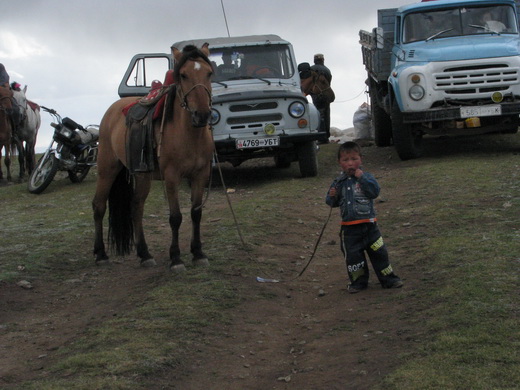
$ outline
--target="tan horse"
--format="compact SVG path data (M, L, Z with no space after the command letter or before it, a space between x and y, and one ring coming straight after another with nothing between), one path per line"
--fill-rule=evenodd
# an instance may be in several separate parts
M301 78L301 88L302 92L306 95L314 95L318 97L318 99L323 101L323 103L328 104L332 103L335 99L335 95L328 81L324 75L317 72L313 70L308 70L305 75L309 77Z
M2 148L5 148L5 154L4 163L6 167L7 174L6 178L8 182L12 181L11 170L10 172L11 159L12 137L12 126L11 117L13 92L8 88L0 85L0 182L4 181L1 165L2 152Z
M101 122L97 165L98 177L96 191L93 201L95 228L95 238L94 251L96 263L101 264L108 261L103 240L103 229L102 225L108 198L109 206L109 236L116 253L120 255L128 254L135 243L138 257L142 266L152 266L156 264L146 245L142 221L144 204L150 190L152 177L158 174L164 180L170 211L169 221L172 232L170 251L170 270L181 271L186 269L180 257L179 240L179 229L182 219L178 197L182 178L188 178L191 188L191 210L192 228L191 249L194 265L208 265L208 259L202 251L200 226L204 190L210 175L214 145L209 123L211 112L211 83L212 69L209 59L208 43L200 49L193 46L186 46L182 52L173 47L175 88L171 88L165 103L163 118L157 120L154 125L155 141L158 159L158 172L129 174L125 147L127 128L122 110L130 103L135 102L136 98L123 98L116 102L108 109Z

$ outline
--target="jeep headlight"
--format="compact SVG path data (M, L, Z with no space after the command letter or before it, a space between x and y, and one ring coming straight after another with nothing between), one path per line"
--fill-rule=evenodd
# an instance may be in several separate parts
M221 117L219 111L213 108L212 108L211 112L210 121L210 125L214 126L215 125L220 121Z
M415 84L417 85L413 85L409 90L409 94L410 98L416 101L418 101L422 99L425 95L425 91L423 87L419 85Z
M293 102L289 107L289 113L292 117L297 118L299 118L304 115L305 111L305 107L304 104L298 101L297 102Z

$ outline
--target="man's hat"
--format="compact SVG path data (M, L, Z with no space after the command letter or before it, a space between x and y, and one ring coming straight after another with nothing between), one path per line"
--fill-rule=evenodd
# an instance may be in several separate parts
M320 53L314 55L314 60L320 59L322 60L324 59L324 55Z

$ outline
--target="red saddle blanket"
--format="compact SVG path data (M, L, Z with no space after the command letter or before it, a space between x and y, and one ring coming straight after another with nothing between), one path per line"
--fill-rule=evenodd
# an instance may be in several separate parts
M137 104L149 105L163 92L162 88L174 84L173 70L168 70L165 77L164 84L157 80L153 81L149 94L136 101L129 104L122 109L123 113L126 117L131 107ZM162 114L167 94L164 94L155 104L153 116L153 120L159 118Z

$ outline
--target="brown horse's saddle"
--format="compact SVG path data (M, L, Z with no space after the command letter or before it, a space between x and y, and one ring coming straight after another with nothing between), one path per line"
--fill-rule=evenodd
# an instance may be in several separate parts
M162 116L166 99L170 91L174 92L173 74L170 70L166 76L164 84L158 81L153 81L151 90L148 95L130 104L123 108L123 113L126 117L127 132L126 141L127 163L130 174L154 171L155 165L157 163L156 146L154 136L154 121Z

